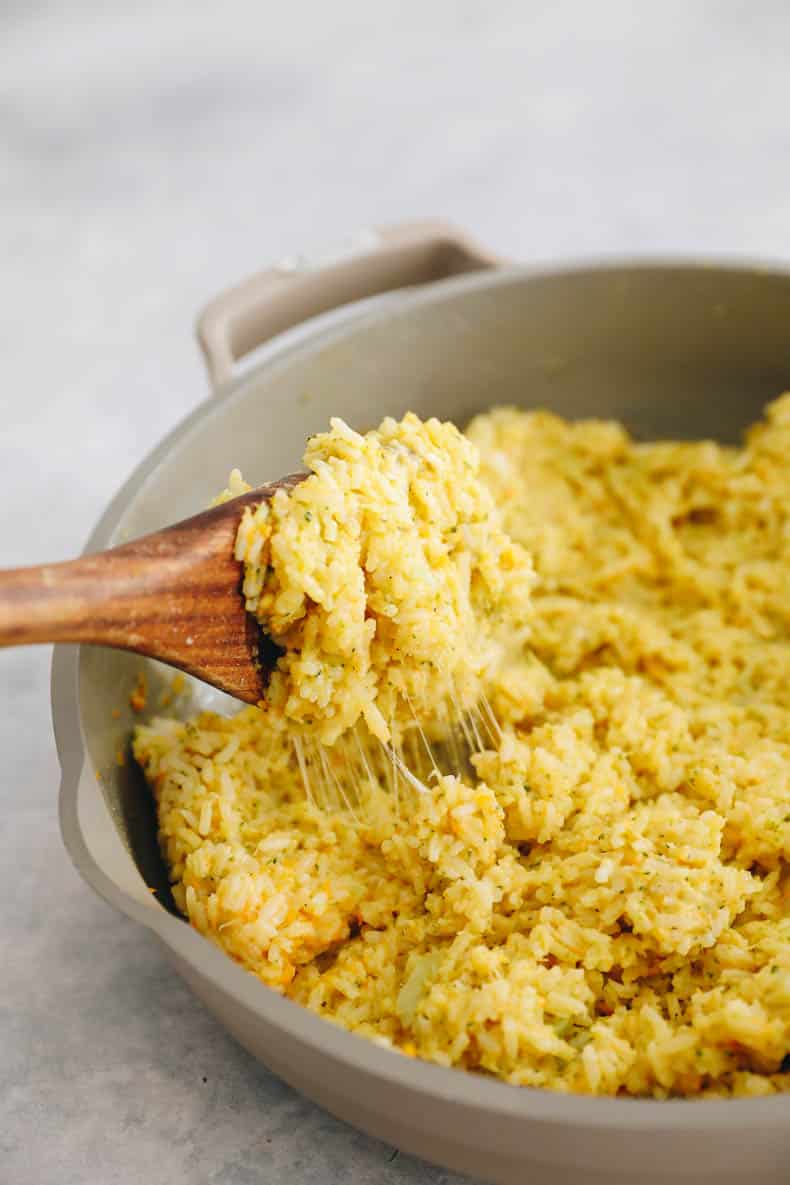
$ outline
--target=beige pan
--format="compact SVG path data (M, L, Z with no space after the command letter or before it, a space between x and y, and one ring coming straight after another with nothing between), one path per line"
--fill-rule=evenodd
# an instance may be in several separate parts
M502 266L445 225L427 223L367 234L351 249L313 266L293 259L214 302L200 320L200 336L217 394L198 408L141 465L111 503L88 544L93 551L160 527L204 508L236 464L255 485L298 468L305 439L336 413L360 429L409 410L463 422L495 402L551 408L564 415L617 417L639 436L736 438L769 398L790 387L790 273L770 268L685 262L628 262L545 270ZM115 762L133 724L127 704L143 660L107 649L63 647L55 654L52 685L54 722L63 774L60 803L63 838L78 869L99 894L158 935L178 971L225 1027L271 1070L340 1117L414 1154L502 1185L675 1185L710 1182L774 1185L790 1180L790 1095L740 1101L660 1102L566 1096L522 1088L404 1058L336 1028L265 988L180 919L171 907L148 792L133 767ZM237 374L240 359L277 333L245 373ZM148 663L152 707L166 672Z

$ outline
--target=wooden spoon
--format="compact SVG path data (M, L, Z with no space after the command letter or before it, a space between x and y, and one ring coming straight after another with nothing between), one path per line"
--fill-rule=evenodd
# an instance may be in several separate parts
M271 497L278 488L292 489L305 475L297 474L273 482L184 521L111 550L66 562L0 572L0 646L58 642L99 644L148 656L180 669L250 704L261 700L279 651L246 610L241 590L242 566L234 557L235 536L243 510Z

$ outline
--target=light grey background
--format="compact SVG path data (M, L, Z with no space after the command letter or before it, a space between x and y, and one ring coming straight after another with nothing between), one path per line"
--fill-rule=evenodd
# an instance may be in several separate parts
M790 10L784 2L601 3L293 1L119 3L5 0L0 7L0 560L4 566L66 557L78 551L106 501L141 457L207 390L191 331L196 310L217 290L284 253L320 248L363 226L428 214L449 216L504 254L523 259L661 251L790 257ZM0 884L0 1184L5 1185L247 1185L405 1185L456 1181L338 1124L282 1086L231 1043L172 976L152 938L109 910L78 880L60 846L55 805L58 771L49 721L47 651L2 653Z

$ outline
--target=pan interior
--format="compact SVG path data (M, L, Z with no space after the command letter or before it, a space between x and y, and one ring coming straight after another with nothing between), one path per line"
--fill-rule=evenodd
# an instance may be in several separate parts
M254 485L298 469L306 437L338 414L361 431L406 410L465 423L474 413L497 404L548 408L568 418L591 417L620 419L638 438L710 438L736 443L744 427L759 417L763 404L790 386L790 275L743 268L646 265L596 268L540 275L517 271L473 276L414 293L344 328L311 339L250 374L234 391L201 407L164 444L157 459L132 480L93 541L97 547L150 531L205 507L237 465ZM158 847L151 798L127 751L133 723L161 714L188 715L199 705L234 711L235 703L195 683L173 698L170 670L130 655L85 646L80 655L80 712L89 754L112 819L138 871L166 908L174 909ZM146 708L135 713L128 702L142 670L147 680Z

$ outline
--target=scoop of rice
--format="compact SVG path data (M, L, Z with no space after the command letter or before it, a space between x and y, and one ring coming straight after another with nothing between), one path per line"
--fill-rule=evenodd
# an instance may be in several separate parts
M389 419L363 436L334 418L329 432L311 438L303 461L311 474L291 492L282 491L245 514L238 531L236 555L243 563L245 604L283 651L267 692L267 706L329 745L362 718L373 734L384 741L402 723L472 706L503 655L502 632L524 635L533 575L528 554L504 534L489 491L479 478L479 453L453 425L409 415L399 422Z

